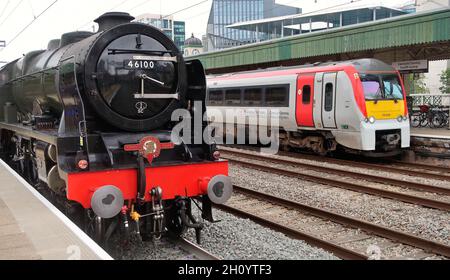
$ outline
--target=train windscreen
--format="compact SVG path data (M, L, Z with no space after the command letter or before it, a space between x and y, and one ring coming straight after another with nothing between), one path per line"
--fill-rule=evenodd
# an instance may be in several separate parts
M394 74L360 74L360 78L362 83L365 96L365 99L373 101L378 100L403 100L403 92L401 84L398 76Z

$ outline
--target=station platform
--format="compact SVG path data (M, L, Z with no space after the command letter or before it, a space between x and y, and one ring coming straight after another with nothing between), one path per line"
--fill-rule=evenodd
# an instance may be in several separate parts
M446 128L437 129L425 128L411 128L411 137L410 148L406 151L403 154L402 160L415 163L419 162L424 164L441 166L450 168L450 131Z
M427 128L411 128L411 137L431 138L436 139L446 139L450 140L450 130L446 128L437 129Z
M79 228L5 163L0 160L0 260L111 260L111 257Z

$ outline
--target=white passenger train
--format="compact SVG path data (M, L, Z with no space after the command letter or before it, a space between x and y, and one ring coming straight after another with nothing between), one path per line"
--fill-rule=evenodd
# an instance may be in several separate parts
M283 68L279 68L228 74L208 77L208 117L211 118L212 109L219 110L225 115L225 110L232 111L222 122L230 124L248 124L245 115L259 114L270 109L279 110L280 133L280 142L283 149L292 147L309 149L321 155L339 149L356 152L371 156L388 156L397 154L410 145L410 130L404 86L399 73L391 66L375 59L362 59L350 61Z

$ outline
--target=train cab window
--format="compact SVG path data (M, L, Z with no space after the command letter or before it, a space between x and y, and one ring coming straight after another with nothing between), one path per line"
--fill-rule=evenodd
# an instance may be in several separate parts
M397 75L382 75L383 87L384 87L385 99L390 100L392 99L397 100L402 100L403 98L403 92L399 79Z
M311 100L311 86L309 85L305 85L302 90L302 103L305 104L310 104Z
M209 93L208 101L208 105L214 106L218 106L223 105L223 99L224 95L222 90L211 90Z
M244 89L244 105L247 106L261 106L263 102L262 88L248 88L246 89Z
M266 88L265 93L265 105L269 107L287 107L289 104L289 87L287 84L286 86L268 87Z
M241 89L230 89L225 91L225 101L226 105L241 105Z
M388 100L403 100L403 92L401 84L399 79L396 74L371 74L361 73L360 77L363 87L365 98L367 101Z
M325 97L324 108L326 112L328 112L332 111L333 107L333 84L331 83L327 83L325 87Z

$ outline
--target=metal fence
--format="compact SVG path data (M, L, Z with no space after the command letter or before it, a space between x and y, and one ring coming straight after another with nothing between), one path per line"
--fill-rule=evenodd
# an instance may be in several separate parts
M419 106L424 105L428 105L432 107L450 107L450 94L447 95L443 94L413 94L415 95L410 95L408 99L410 100L412 108L416 108Z
M417 94L413 95L407 96L408 108L410 115L411 127L420 127L441 128L449 126L449 118L450 98L450 94L447 95L443 94Z

